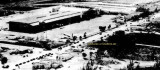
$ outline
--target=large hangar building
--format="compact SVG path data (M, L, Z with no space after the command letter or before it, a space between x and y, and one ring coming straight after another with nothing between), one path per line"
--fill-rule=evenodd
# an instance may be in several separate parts
M62 26L70 24L73 22L80 20L81 20L83 13L84 12L88 11L88 9L83 8L67 7L61 7L55 11L55 8L54 11L48 11L50 12L46 14L36 15L31 16L16 20L8 22L9 24L9 30L12 31L25 32L30 33L34 33L39 32L50 29Z

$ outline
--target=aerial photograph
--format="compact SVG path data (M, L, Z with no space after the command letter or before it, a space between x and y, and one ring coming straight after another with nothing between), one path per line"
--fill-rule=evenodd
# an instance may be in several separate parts
M160 0L0 0L0 70L160 70Z

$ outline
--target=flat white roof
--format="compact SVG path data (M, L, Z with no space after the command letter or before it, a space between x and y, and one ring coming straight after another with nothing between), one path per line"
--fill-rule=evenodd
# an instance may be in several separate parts
M87 10L88 9L83 10L85 9L78 9L66 7L64 7L59 10L61 11L54 12L43 14L42 14L31 16L24 18L12 21L9 22L14 22L21 23L30 24L42 22L49 22L49 20L52 20L52 23L54 21L61 20L67 18L74 17L72 16L77 16L81 14L82 14L82 12Z
M69 15L73 13L77 13L78 12L65 11L63 12L54 12L48 15L40 15L28 17L21 19L13 21L10 22L14 22L27 23L29 24L37 22L41 22L48 19L52 19L60 17L63 17L65 15Z

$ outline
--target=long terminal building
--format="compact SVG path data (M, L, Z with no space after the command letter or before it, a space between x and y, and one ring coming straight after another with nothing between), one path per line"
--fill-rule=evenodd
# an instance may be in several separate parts
M64 7L62 6L60 7L55 9L54 7L52 10L53 11L47 11L50 13L39 14L23 18L16 20L15 20L8 22L9 26L9 30L12 31L24 32L31 33L41 32L42 31L54 28L59 27L73 23L78 22L76 21L81 21L85 15L85 19L88 15L89 18L89 14L85 14L83 13L85 13L90 9L82 8L68 7ZM91 16L93 14L91 13L90 13ZM40 10L39 12L41 12Z

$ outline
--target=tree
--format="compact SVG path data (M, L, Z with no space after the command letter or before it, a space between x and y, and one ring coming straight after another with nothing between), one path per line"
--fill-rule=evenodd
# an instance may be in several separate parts
M80 35L79 40L82 40L82 36L81 37Z
M73 41L77 40L77 36L73 36Z
M88 55L86 53L82 53L83 58L86 59L84 58Z
M99 30L102 32L105 32L106 26L99 26Z
M8 60L7 57L3 57L1 60L1 64L3 64L7 63Z

